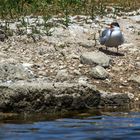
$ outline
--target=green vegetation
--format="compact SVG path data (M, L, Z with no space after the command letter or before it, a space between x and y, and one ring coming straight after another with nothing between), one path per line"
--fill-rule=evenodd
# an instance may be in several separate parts
M39 15L48 16L46 17L53 15L60 15L64 17L65 19L64 23L67 27L67 25L69 21L69 15L78 14L86 15L90 15L93 19L94 17L94 16L98 14L102 15L107 13L105 12L106 6L110 5L114 7L114 8L119 6L121 8L126 11L135 9L139 8L140 4L140 1L138 0L0 0L0 18L17 18L21 16L31 15Z
M102 16L107 14L108 13L114 14L115 15L121 11L130 11L138 9L140 6L140 0L0 0L0 20L1 18L0 25L1 29L9 36L12 36L13 34L22 35L26 34L27 35L40 34L51 35L53 31L49 29L58 25L54 22L49 22L49 19L53 18L52 17L52 16L56 16L61 18L61 20L57 22L61 23L67 27L70 23L70 16L75 15L85 15L90 16L92 20L98 15ZM9 24L9 23L17 21L16 28L17 32L16 33L12 30L10 29ZM32 23L31 20L36 20ZM38 17L41 16L41 18Z

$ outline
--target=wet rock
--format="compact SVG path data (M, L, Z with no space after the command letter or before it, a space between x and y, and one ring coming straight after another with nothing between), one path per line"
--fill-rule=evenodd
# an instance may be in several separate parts
M101 66L97 66L93 68L92 68L91 72L91 76L97 79L106 79L109 75L107 71L102 67Z
M130 93L112 93L106 92L99 90L97 90L95 86L87 83L83 83L79 84L75 83L59 83L61 82L54 83L50 83L43 81L22 82L24 81L20 82L0 84L0 92L1 90L0 99L0 111L3 112L10 112L21 113L26 112L24 113L39 112L52 113L63 110L64 109L68 111L73 110L90 109L94 107L112 106L119 106L130 103L131 99L132 101L134 97L134 95Z
M18 116L18 114L14 113L4 113L0 112L0 120L5 120L3 119L7 120L9 118L14 118Z
M105 54L101 52L86 52L82 54L80 58L81 63L86 64L94 65L93 64L99 65L105 67L109 67L110 61L112 59Z
M129 104L131 100L132 102L134 98L134 94L130 93L117 93L113 92L113 93L102 91L101 90L99 91L101 96L101 100L100 105L103 106L115 106L113 107L118 106L128 105L128 102Z
M134 74L132 74L128 80L131 81L138 83L140 86L140 75Z
M97 91L96 93L96 88L92 85L85 84L67 83L49 83L42 81L38 82L20 82L12 84L0 84L0 92L1 90L0 99L0 111L3 112L19 112L17 113L24 112L50 112L61 111L62 109L71 110L77 110L92 107L98 106L98 105L100 101L100 95Z
M33 77L33 75L26 69L21 65L20 64L14 65L16 64L4 63L0 63L0 80L2 81L6 81L13 80L11 81L16 80L25 80Z

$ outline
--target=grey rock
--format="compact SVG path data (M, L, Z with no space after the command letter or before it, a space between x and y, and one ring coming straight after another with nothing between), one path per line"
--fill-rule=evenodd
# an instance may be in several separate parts
M105 67L109 67L110 61L112 59L105 54L101 52L86 52L82 54L80 58L81 63L86 64L94 65L93 64L99 65Z
M75 69L74 71L73 69L73 73L77 75L80 75L81 74L80 71Z
M84 40L80 42L79 41L79 45L86 48L91 48L95 46L95 41Z
M55 79L58 81L62 81L60 82L68 80L70 77L67 70L65 69L61 70L59 70L57 74Z
M79 84L87 84L88 80L88 77L83 76L79 78L78 81Z
M134 100L134 94L130 93L114 93L116 92L111 93L106 91L99 90L101 96L101 100L100 105L103 106L114 106L112 107L119 106L124 106L124 105L128 106L128 102L129 103Z
M9 63L0 63L0 80L2 81L6 81L13 80L11 81L15 80L13 81L18 80L26 80L30 78L33 78L33 76L28 70L28 69L23 67L22 65L18 64L17 65Z
M0 64L4 63L7 64L7 63L10 64L17 64L18 62L18 60L13 58L7 58L9 59L5 58L7 59L4 58L2 60L1 58ZM7 55L6 54L6 56L7 56Z
M130 16L129 18L137 23L140 23L140 15L135 15L137 16Z
M91 72L91 76L98 79L106 79L109 75L109 74L104 68L100 66L95 66L97 67L92 68Z
M0 84L0 92L1 90L0 99L0 111L3 112L5 111L19 113L24 112L28 113L33 112L47 112L52 113L63 110L63 109L68 110L78 110L86 108L98 106L100 100L100 96L98 92L96 94L96 88L92 85L85 84L67 83L49 83L42 81L39 82L18 82L10 84Z
M0 99L0 112L4 112L5 111L10 112L21 113L26 112L24 113L38 112L53 113L58 111L67 110L65 111L74 110L90 109L96 107L118 106L123 105L130 103L130 101L134 99L134 95L131 93L125 94L127 93L112 93L106 92L99 90L97 90L95 86L87 83L65 83L67 82L61 83L63 82L50 83L43 81L39 80L41 81L36 82L38 81L26 82L20 81L13 83L8 83L0 84L0 92L1 90Z
M5 33L4 31L0 30L0 41L2 41L3 43L4 40L8 38L8 37Z
M138 83L140 86L140 75L134 74L132 74L128 80L131 81Z
M140 62L136 62L136 66L139 70L140 68Z
M79 55L73 53L67 56L69 57L67 58L72 59L79 59Z

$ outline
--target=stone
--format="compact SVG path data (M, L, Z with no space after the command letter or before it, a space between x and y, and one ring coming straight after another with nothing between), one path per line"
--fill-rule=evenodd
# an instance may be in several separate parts
M139 70L140 68L140 62L136 62L136 66Z
M105 79L109 77L109 75L107 71L102 67L100 66L95 66L97 67L93 67L91 71L91 76L97 79Z
M25 68L20 64L15 64L17 65L9 63L3 63L5 62L1 63L0 64L0 80L2 81L6 81L13 80L11 81L20 80L26 80L32 78L33 78L33 76L31 72L27 70L29 69Z
M0 41L2 41L2 42L9 37L3 32L5 31L0 30Z
M88 80L88 77L83 76L79 78L78 81L79 84L87 84Z
M18 60L13 58L9 58L7 59L3 59L5 60L0 62L0 63L4 63L15 64L15 65L18 64Z
M28 63L23 63L22 66L26 68L31 68L33 65L34 64Z
M111 94L111 92L99 90L101 99L100 105L103 106L111 106L115 107L116 106L122 106L127 105L128 107L129 102L134 100L134 94L130 93L122 93L112 92Z
M67 70L65 69L61 69L63 70L59 70L56 76L56 80L58 81L62 81L60 82L68 80L70 76L69 75Z
M140 23L140 15L135 15L137 16L130 16L129 18L137 23Z
M80 59L81 63L86 64L94 65L93 64L99 65L105 67L109 67L110 62L111 58L105 54L101 52L95 52L97 51L93 52L86 52L81 55Z
M97 91L96 93L96 89L97 88L92 85L87 84L67 83L58 82L54 83L50 83L42 81L36 82L25 82L22 81L13 83L9 84L7 83L3 84L0 84L0 92L1 90L0 99L0 112L5 112L5 111L9 112L20 113L26 112L24 113L33 113L42 112L53 113L57 111L60 111L64 109L68 111L71 110L79 110L88 108L93 107L97 107L100 101L100 95Z
M79 45L86 48L91 48L95 46L95 41L84 40L80 42L79 41Z
M67 56L69 57L67 58L72 59L79 59L79 55L73 53Z
M55 82L56 83L41 81L31 81L33 82L17 81L19 82L11 83L1 83L0 86L0 92L1 90L0 99L0 112L5 112L5 111L9 112L18 113L29 113L33 112L34 113L38 112L53 113L57 111L61 111L63 109L68 110L66 111L73 110L92 109L96 107L107 107L111 106L115 107L116 106L127 105L134 99L134 95L131 93L115 93L117 92L111 93L106 91L98 90L94 85L86 83L77 84L79 83Z
M73 70L73 73L77 75L80 75L81 74L79 70Z
M130 77L130 78L127 79L130 81L135 82L139 84L140 86L140 75L134 74L133 73Z
M7 55L1 52L0 53L0 58L6 58L7 56Z

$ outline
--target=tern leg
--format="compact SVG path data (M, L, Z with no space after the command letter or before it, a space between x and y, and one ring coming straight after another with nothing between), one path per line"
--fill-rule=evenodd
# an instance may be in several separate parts
M117 47L117 54L118 52L118 45Z

